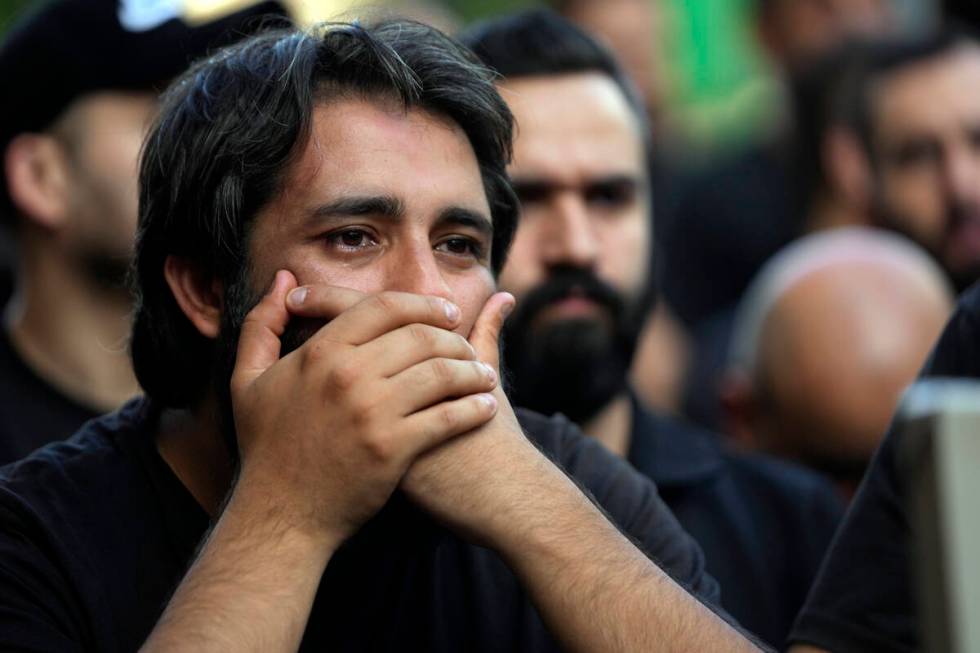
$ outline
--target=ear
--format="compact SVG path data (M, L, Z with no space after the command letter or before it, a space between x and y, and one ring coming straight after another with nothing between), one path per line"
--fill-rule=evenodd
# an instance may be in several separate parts
M856 134L852 130L840 125L829 127L824 139L821 156L828 182L833 192L843 201L853 214L867 220L869 215L872 195L872 174L870 164Z
M734 440L739 446L749 449L757 448L759 444L755 428L759 410L750 379L741 370L726 370L719 384L719 402L722 410L721 421L722 430Z
M197 266L184 258L171 255L166 258L164 265L164 276L176 301L183 312L199 332L207 338L216 338L220 331L223 301L223 289L218 281L205 273Z
M51 230L59 229L68 215L69 182L68 165L62 145L52 136L46 134L22 133L13 138L4 154L4 169L10 196L17 210L31 221Z

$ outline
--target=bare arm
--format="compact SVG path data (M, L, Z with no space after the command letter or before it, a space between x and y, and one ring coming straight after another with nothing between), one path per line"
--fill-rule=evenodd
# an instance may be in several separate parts
M321 575L340 542L312 536L281 522L271 515L267 518L256 517L254 507L268 500L248 496L256 490L240 482L232 498L202 547L201 551L142 650L146 651L239 650L274 651L296 650L301 640Z
M477 541L496 549L518 576L553 634L571 651L755 651L756 647L682 588L632 544L568 478L525 438L503 391L496 389L500 410L490 422L421 456L412 466L401 485L411 497L445 523ZM489 302L469 339L483 360L497 366L497 337L502 321L499 296Z
M519 507L510 527L501 531L497 547L527 588L546 622L568 651L689 651L697 650L754 651L755 647L672 580L629 541L550 461L541 460L537 474L541 491L535 491L536 505Z

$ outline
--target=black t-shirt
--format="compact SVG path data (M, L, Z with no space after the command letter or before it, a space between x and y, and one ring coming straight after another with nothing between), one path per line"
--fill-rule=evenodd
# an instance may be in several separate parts
M845 509L840 495L827 480L808 470L772 458L730 450L714 434L685 423L645 410L634 402L632 437L628 460L656 483L661 496L683 527L697 541L704 554L708 572L720 583L722 607L744 627L772 645L782 645L817 573L821 561Z
M83 405L63 394L35 373L14 349L5 330L0 332L0 466L19 459L47 443L69 437L84 423L98 415L93 409Z
M886 435L876 454L834 541L812 591L792 631L791 641L811 644L836 652L860 651L909 652L919 649L919 636L909 554L911 531L904 493L896 461L899 433L893 426ZM980 377L980 285L975 285L961 296L959 305L924 368L920 377Z
M52 444L0 472L0 650L59 651L136 651L153 628L209 526L209 518L157 453L153 436L159 413L151 402L141 398L90 424L68 441ZM359 651L549 651L558 649L515 577L493 551L464 543L397 494L381 512L335 554L323 576L304 639L304 650ZM614 521L683 586L710 605L718 600L717 584L705 574L702 554L662 503L653 484L560 417L548 419L523 411L519 417L530 438L595 497Z

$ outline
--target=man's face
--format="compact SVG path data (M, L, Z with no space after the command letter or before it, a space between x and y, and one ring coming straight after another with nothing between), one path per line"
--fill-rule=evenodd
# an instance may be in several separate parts
M63 147L66 163L69 208L67 221L59 236L60 245L77 261L84 273L89 274L99 282L111 285L122 285L132 254L136 227L138 198L137 187L139 152L146 132L157 110L157 99L150 93L100 92L84 96L72 104L52 130Z
M510 79L500 89L516 117L518 128L511 174L522 208L522 217L499 285L517 297L517 309L505 328L505 361L515 377L512 389L517 403L546 412L563 411L573 419L587 419L623 387L645 305L649 276L650 202L643 142L635 116L614 81L602 74L590 73Z
M289 269L301 284L329 284L371 293L389 290L439 296L458 304L463 317L458 332L467 336L484 304L496 288L490 267L492 222L477 160L467 137L456 124L417 109L406 111L397 105L374 100L342 99L315 108L310 138L296 162L288 169L281 193L257 215L250 239L250 275L253 293L266 289L278 269ZM290 344L298 345L294 326ZM311 335L307 329L298 339Z
M974 91L980 87L980 46L963 46L945 54L900 69L882 79L871 91L872 149L876 172L876 217L883 225L904 233L933 253L958 287L963 288L980 275L980 94Z

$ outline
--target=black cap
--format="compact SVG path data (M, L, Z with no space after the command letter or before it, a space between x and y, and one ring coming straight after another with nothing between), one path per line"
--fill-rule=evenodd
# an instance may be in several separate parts
M41 130L50 125L75 98L97 90L139 90L159 87L186 69L193 60L269 25L283 26L286 22L284 7L278 2L231 2L238 8L200 23L184 17L192 0L52 0L26 15L11 27L0 47L0 79L5 90L0 106L0 156L16 134ZM0 204L7 201L5 180L1 174L3 195Z

